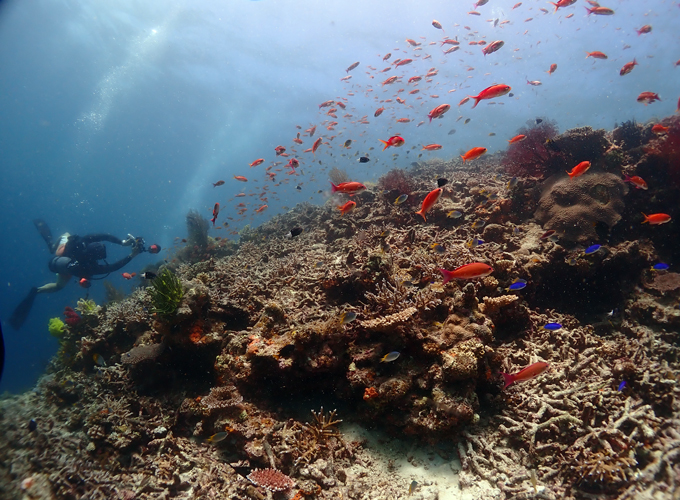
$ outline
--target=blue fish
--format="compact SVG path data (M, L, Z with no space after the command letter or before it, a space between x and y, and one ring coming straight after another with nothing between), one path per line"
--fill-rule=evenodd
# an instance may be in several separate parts
M653 266L652 269L658 271L664 271L668 269L669 269L669 265L664 263L658 263Z
M547 330L554 331L558 330L562 328L562 325L559 323L554 322L552 323L545 324L543 328Z
M601 246L602 245L596 244L594 245L592 245L586 249L584 253L585 255L589 255L595 253L600 250Z
M526 282L522 281L515 281L508 287L508 291L516 291L521 290L526 287Z
M618 389L619 392L623 390L626 386L627 384L625 380L619 384Z

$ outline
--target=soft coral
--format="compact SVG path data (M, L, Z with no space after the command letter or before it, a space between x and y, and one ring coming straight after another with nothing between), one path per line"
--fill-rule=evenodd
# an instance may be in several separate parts
M80 322L81 318L72 308L67 306L64 311L65 323L70 326L74 326Z
M510 144L502 162L506 172L510 175L524 177L545 177L547 169L547 163L553 153L546 145L546 141L553 138L557 135L558 131L556 124L552 121L544 120L538 124L520 129L518 133L526 136L522 141Z
M645 148L645 152L651 156L656 156L667 164L668 174L672 183L676 186L680 188L680 116L673 116L667 118L662 121L663 125L668 127L668 130L663 134L651 140Z

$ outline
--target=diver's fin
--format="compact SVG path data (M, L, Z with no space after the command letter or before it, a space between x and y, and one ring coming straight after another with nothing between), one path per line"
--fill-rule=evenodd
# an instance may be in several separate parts
M48 246L51 252L53 252L53 239L51 231L49 227L45 221L41 219L34 219L33 222L36 228Z
M29 293L15 309L9 320L10 325L16 330L18 330L22 327L30 312L35 298L38 293L37 287L32 287Z

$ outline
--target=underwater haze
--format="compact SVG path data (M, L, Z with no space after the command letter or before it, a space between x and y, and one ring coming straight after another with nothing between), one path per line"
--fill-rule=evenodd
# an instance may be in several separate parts
M42 218L56 235L107 232L124 239L128 233L164 247L160 257L170 258L177 238L186 238L186 213L192 208L210 219L215 203L221 203L218 226L211 234L234 240L245 225L255 226L303 202L325 204L329 194L328 172L333 166L346 170L355 181L373 182L390 169L433 158L451 159L477 145L501 152L520 128L539 119L554 120L561 131L578 126L609 129L626 120L644 122L676 112L680 50L677 1L605 2L614 15L587 14L585 0L559 9L544 1L493 0L475 7L472 2L429 1L321 2L305 0L155 1L88 2L40 0L0 4L0 130L2 222L0 309L8 357L0 390L18 392L32 388L59 346L47 330L48 321L88 294L99 304L105 300L101 281L84 290L75 280L58 293L39 295L25 324L17 332L5 322L31 287L55 281L46 264L51 255L31 221ZM138 271L158 258L145 253L106 279L128 293L135 286L120 273ZM512 86L511 93L475 106L458 102L497 83ZM290 158L277 158L274 148L282 144L301 164L296 170L283 168ZM380 141L398 135L405 139L404 147L383 150ZM452 109L431 124L427 114L443 103ZM661 99L647 105L636 100L641 92L655 92ZM496 39L505 42L499 50L484 55L482 49ZM334 119L322 102L343 103ZM107 244L110 259L123 257L126 251ZM453 44L441 44L446 38L460 42L460 50L444 54ZM621 67L634 60L638 63L628 75L620 76ZM323 141L315 152L305 152L319 136ZM427 144L443 145L438 151L421 150ZM653 26L652 32L637 34L645 24ZM608 58L585 57L596 50ZM394 60L411 58L410 64L396 65ZM383 83L391 76L401 77L394 83ZM412 76L424 77L419 82L407 83ZM236 205L245 199L245 212ZM260 157L265 163L250 167Z

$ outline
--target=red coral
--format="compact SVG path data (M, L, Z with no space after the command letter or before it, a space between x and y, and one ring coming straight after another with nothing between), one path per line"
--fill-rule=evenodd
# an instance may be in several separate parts
M74 326L78 324L81 320L81 318L71 307L67 306L64 311L65 323L70 326Z
M396 168L391 170L384 175L380 177L377 183L377 187L381 190L388 191L391 195L398 191L399 195L406 194L410 196L414 189L414 184L412 176L405 171L406 170Z
M292 488L296 483L291 478L280 471L275 469L268 468L266 469L255 469L246 477L254 484L265 488L271 491L276 492L288 490Z
M649 142L648 146L644 149L648 155L658 157L667 163L668 173L673 185L680 186L680 116L673 116L663 120L661 124L668 127L667 131Z
M555 122L544 120L540 123L529 128L525 127L519 130L518 133L526 136L524 140L510 144L502 161L505 170L510 176L527 177L545 177L547 170L547 163L554 151L549 150L546 146L546 141L553 138L559 133Z

